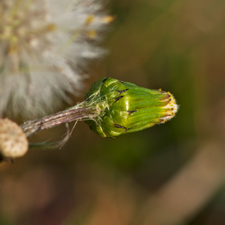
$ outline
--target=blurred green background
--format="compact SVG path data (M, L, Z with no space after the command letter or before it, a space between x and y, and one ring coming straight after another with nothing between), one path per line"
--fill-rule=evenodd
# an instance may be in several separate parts
M180 108L175 118L168 122L140 132L125 135L115 138L101 138L91 131L85 123L78 123L68 143L61 150L30 150L28 154L12 163L1 163L0 168L0 225L34 225L38 224L59 225L148 225L225 225L225 152L224 146L225 132L225 75L225 1L219 0L112 0L107 7L116 19L104 35L107 37L104 45L108 52L104 60L93 62L89 70L90 77L86 82L86 91L97 78L108 76L133 83L148 88L169 91L175 96ZM45 140L60 139L65 132L66 127L62 126L36 134L31 140L36 142ZM82 98L74 100L82 101Z

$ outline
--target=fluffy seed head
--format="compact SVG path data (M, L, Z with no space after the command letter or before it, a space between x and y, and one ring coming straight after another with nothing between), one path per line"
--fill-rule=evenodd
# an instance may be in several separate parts
M99 35L113 18L102 12L100 1L96 0L1 0L0 3L0 100L0 114L11 112L25 116L30 117L41 115L47 112L49 113L55 109L60 104L62 99L68 101L67 93L76 93L82 85L81 69L86 65L86 59L92 59L100 57L104 52L101 48L98 48L95 44L101 39Z
M26 136L21 128L14 122L8 119L0 119L0 153L1 153L3 157L10 158L14 158L23 156L27 152L28 148L28 141Z

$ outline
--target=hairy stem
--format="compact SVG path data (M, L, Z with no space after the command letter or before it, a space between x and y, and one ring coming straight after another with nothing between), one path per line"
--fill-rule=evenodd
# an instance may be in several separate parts
M63 123L66 123L74 121L79 121L92 118L97 116L97 113L94 107L87 106L84 104L80 104L78 105L70 108L52 115L47 116L39 119L28 121L25 122L20 126L26 135L27 137L42 130L52 128L59 125Z

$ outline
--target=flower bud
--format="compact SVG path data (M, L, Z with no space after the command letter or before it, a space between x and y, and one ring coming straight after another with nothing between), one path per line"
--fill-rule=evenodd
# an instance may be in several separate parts
M158 90L153 90L137 86L134 84L117 80L112 78L103 78L92 84L90 89L85 95L86 101L94 101L96 108L99 112L98 117L94 120L90 120L86 121L92 130L103 137L111 137L142 130L153 126L156 124L164 123L174 117L174 116L178 109L175 99L171 93Z

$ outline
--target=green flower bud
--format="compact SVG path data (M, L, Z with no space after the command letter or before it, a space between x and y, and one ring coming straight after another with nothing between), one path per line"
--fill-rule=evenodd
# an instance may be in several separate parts
M111 78L103 78L92 84L90 90L85 95L86 102L92 102L89 104L95 105L98 115L95 120L90 120L86 121L92 130L103 137L112 137L127 133L138 131L154 126L156 124L164 123L174 117L174 116L178 109L178 107L174 98L170 93L159 90L153 90L137 86L131 83L121 81Z

